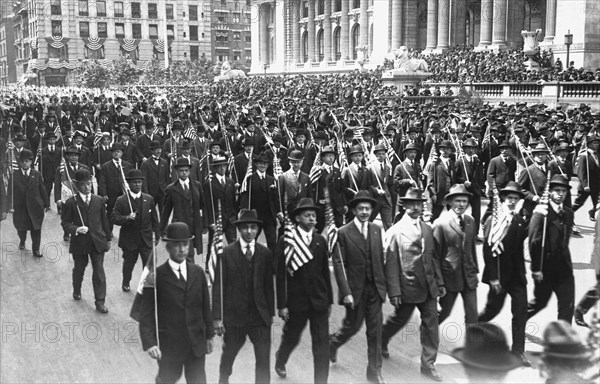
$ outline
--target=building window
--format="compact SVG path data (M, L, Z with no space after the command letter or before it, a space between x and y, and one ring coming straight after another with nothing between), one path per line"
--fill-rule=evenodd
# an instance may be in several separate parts
M149 27L149 37L152 38L157 39L158 37L158 25L156 24L150 24Z
M247 64L251 63L251 51L245 51L245 60Z
M107 37L107 23L105 22L98 22L97 26L98 30L98 37L105 38Z
M174 26L172 25L167 25L167 38L173 40L175 39L174 28Z
M218 30L215 32L215 36L216 42L218 42L225 43L229 41L229 34L227 30L219 31Z
M324 36L323 29L320 29L317 34L317 40L318 60L319 62L323 61L324 57Z
M324 8L324 1L326 0L318 0L317 9L318 7L317 12L318 10L317 14L320 15L325 13ZM331 0L327 0L329 1Z
M228 51L224 51L217 54L218 61L221 62L228 61L229 57L229 55Z
M124 17L123 6L123 2L114 2L114 17Z
M353 9L360 8L360 1L362 0L353 0L353 5L352 7Z
M239 51L233 51L233 61L240 61L241 59L241 52Z
M232 16L232 22L235 23L240 23L240 13L233 13Z
M191 41L197 41L198 39L198 26L190 25L189 28L189 36Z
M149 3L148 6L148 18L151 19L157 19L158 17L157 4L155 3Z
M198 19L198 9L197 5L189 5L189 11L188 9L189 16L189 20L192 21L197 21Z
M141 18L141 12L140 3L138 2L132 2L131 5L131 17L134 18Z
M199 47L197 46L190 46L190 60L195 61L197 61L199 58Z
M166 7L166 15L167 19L171 20L174 19L174 9L173 4L167 4Z
M341 6L342 0L335 0L334 9L333 13L334 12L340 12L341 10Z
M137 39L141 39L142 37L142 31L141 24L135 23L133 24L132 25L132 37Z
M241 39L241 32L237 31L235 32L233 32L233 37L231 38L235 41L240 41Z
M124 23L115 23L115 36L118 38L124 38L125 36L125 30Z
M120 52L121 56L129 60L131 60L135 61L139 60L139 46L134 49L135 50L130 51L126 51L123 47L120 47Z
M79 0L79 16L87 16L89 15L88 10L88 1L86 0Z
M51 0L51 15L60 15L62 14L60 0Z
M48 57L54 59L68 60L68 48L67 44L64 44L62 48L55 48L51 46L48 46Z
M306 1L303 2L302 16L303 18L307 18L308 16L308 2Z
M251 22L251 14L249 13L245 13L244 16L244 20L245 24L250 24Z
M89 37L89 22L79 22L80 37Z
M85 51L84 56L85 54L85 59L93 59L91 60L105 59L104 48L103 46L96 50L92 50L85 46Z
M341 59L341 43L340 45L341 37L341 27L337 27L334 31L333 41L334 45L335 59L336 61Z
M248 34L246 35L245 36L245 42L247 43L251 43L251 36L252 35Z
M227 21L227 14L221 13L217 13L217 21L220 23L226 23Z
M62 22L59 20L52 20L51 24L52 32L52 36L62 36Z
M357 22L353 27L352 29L351 40L352 45L351 46L352 54L352 58L356 61L357 57L356 47L358 47L360 39L360 26Z
M96 1L96 12L98 17L105 17L106 15L106 2L104 1Z
M307 31L304 31L302 35L302 62L307 62L308 60L308 35Z

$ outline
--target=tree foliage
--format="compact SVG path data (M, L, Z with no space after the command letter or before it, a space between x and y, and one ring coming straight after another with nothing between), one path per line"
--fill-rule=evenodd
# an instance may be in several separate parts
M76 68L74 72L74 77L77 85L85 87L96 88L104 88L109 86L110 69L97 62L93 61L92 62L88 62Z

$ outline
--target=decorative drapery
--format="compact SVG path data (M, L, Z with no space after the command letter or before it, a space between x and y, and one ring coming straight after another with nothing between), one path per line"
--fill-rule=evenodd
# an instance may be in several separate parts
M119 38L118 40L120 45L125 51L130 52L136 49L140 43L140 39Z
M86 38L82 38L86 47L91 50L95 51L101 49L106 39L102 38L94 37L88 37Z
M164 53L164 39L151 39L154 49L156 49L156 51L160 53ZM168 46L170 47L172 44L173 39L168 41Z
M74 69L80 65L79 60L74 59L72 60L50 59L30 59L28 65L28 69L45 70L48 68L57 69L65 68L70 70Z
M57 49L61 49L62 48L68 43L69 40L70 39L62 36L53 36L49 38L46 38L47 43L52 47Z

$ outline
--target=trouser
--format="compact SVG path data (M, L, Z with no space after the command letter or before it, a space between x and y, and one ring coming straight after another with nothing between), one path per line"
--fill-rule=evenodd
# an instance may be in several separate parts
M367 348L368 363L367 368L367 378L376 378L381 372L382 359L381 355L382 337L381 333L382 325L382 301L374 282L365 282L362 296L358 300L354 309L346 308L346 314L339 331L334 334L330 337L330 343L331 347L337 349L347 342L350 338L358 332L364 321L366 326Z
M475 194L474 193L470 199L471 215L474 219L475 223L475 234L479 233L481 218L481 196Z
M198 357L190 350L185 360L173 360L163 357L158 362L159 370L155 380L156 384L169 384L177 382L181 376L182 370L185 366L185 375L186 383L206 383L205 364L205 355Z
M393 210L391 206L385 200L384 202L378 201L376 205L371 214L370 221L374 221L378 214L380 214L384 230L387 230L392 224L393 219L392 214Z
M228 221L224 224L223 233L228 245L236 241L236 227ZM209 260L210 251L213 243L213 239L215 231L212 227L208 227L208 243L205 261L205 265L206 269L204 270L208 270ZM222 245L225 246L225 244Z
M595 214L595 208L598 203L599 195L600 191L592 189L590 192L586 192L581 185L578 189L578 195L573 205L573 210L576 211L583 206L588 197L591 197L592 203L592 208L588 212L592 218Z
M270 360L271 332L270 326L261 325L234 326L225 324L226 331L223 340L223 351L221 356L219 372L219 382L226 382L231 374L234 361L239 351L245 343L247 335L253 344L255 357L256 361L255 366L255 383L270 383Z
M262 231L264 231L267 244L267 247L272 250L274 250L277 242L277 223L269 221L264 221L263 225L261 229L258 233L257 238L259 237Z
M54 184L54 180L48 180L44 179L44 184L49 201L50 201L51 192Z
M447 292L445 296L440 298L439 301L441 308L439 315L438 324L442 324L443 322L450 314L458 294L460 293L463 301L465 316L465 322L466 326L476 323L478 318L477 309L477 300L476 289L469 289L465 287L461 292Z
M146 265L149 258L152 252L152 248L142 247L137 248L139 249L131 250L123 250L123 260L122 275L123 277L122 284L128 286L130 282L132 276L132 272L138 259L138 256L140 256L142 261L142 267Z
M564 276L558 277L551 274L544 274L544 279L540 282L534 282L534 297L528 304L527 320L532 317L544 308L545 308L553 292L556 294L558 305L558 320L564 320L569 323L571 323L574 311L574 302L575 286L573 273L568 276Z
M478 317L478 322L489 322L499 314L504 304L505 299L508 294L511 298L512 325L511 327L512 333L512 351L520 353L524 353L525 349L525 333L527 318L527 292L526 285L520 282L513 281L503 287L501 292L497 293L490 287L487 298L487 302L483 310Z
M431 219L431 223L432 222L440 216L445 207L443 206L445 205L433 204L431 210L432 215Z
M481 222L485 223L487 219L493 212L493 208L494 204L492 196L491 198L490 196L488 204L484 213L480 221Z
M32 242L32 251L35 252L39 252L40 248L41 238L41 229L39 230L30 230L31 234ZM27 230L19 230L17 231L20 241L20 243L24 246L27 238Z
M106 278L103 264L104 258L104 252L98 252L94 250L89 255L89 259L88 258L88 254L73 254L74 266L72 275L73 283L73 288L75 293L81 293L81 287L85 271L89 260L91 258L92 266L92 281L96 304L104 304L106 293Z
M318 233L322 233L326 226L326 206L323 204L318 204L319 210L317 210L317 220L316 229ZM344 215L333 208L333 204L332 203L333 219L336 227L339 228L344 225Z
M407 323L411 317L415 307L419 309L421 318L420 333L420 339L422 347L421 360L421 367L431 370L437 358L437 354L439 345L437 300L429 296L426 301L419 303L403 303L396 307L393 314L388 317L382 329L382 345L387 346L392 337L400 331Z
M584 296L581 299L577 305L576 310L577 310L584 314L588 312L590 308L596 304L600 298L600 274L596 274L596 285L588 290Z
M314 369L314 383L327 383L329 371L329 347L328 322L329 314L327 309L318 311L311 307L305 311L290 311L288 320L284 326L281 338L281 343L276 354L277 364L285 365L287 362L291 353L298 344L307 321L310 321L310 328Z

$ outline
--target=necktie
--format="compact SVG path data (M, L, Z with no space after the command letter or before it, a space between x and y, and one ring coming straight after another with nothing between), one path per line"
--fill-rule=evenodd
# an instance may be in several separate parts
M53 154L54 150L54 146L51 146L50 152L51 151Z
M560 208L559 206L558 211L557 213L560 218L562 218L565 212L563 208L561 206Z
M90 206L89 205L90 200L89 195L86 195L86 196L85 202L86 206Z
M465 222L463 216L464 215L459 215L459 223L461 230L463 230L464 232L465 226Z
M186 284L186 281L182 273L181 267L178 268L179 277L179 281L184 284Z
M368 229L367 224L366 222L362 224L362 230L363 238L364 236L365 240L367 240L368 234Z
M253 256L250 246L250 244L247 244L246 247L245 256L248 261L251 261Z
M189 190L187 183L184 183L183 186L184 191L186 192L190 191Z

